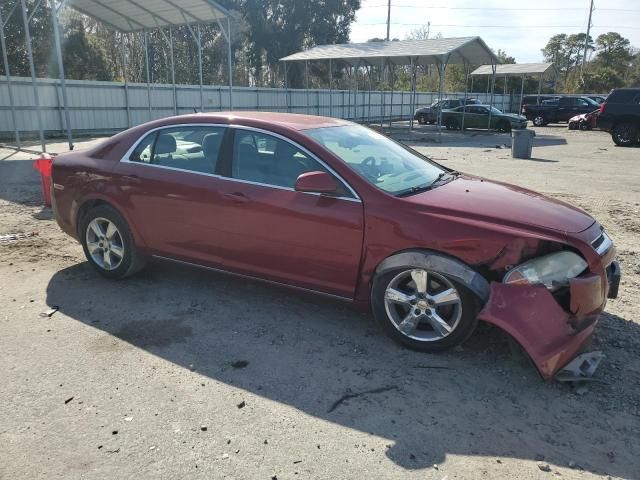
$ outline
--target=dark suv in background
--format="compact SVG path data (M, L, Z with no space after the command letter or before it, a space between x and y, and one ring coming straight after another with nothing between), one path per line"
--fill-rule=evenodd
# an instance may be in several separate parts
M597 127L604 131L611 133L614 143L619 146L631 146L635 144L640 144L640 88L622 88L613 90L601 105L597 122Z

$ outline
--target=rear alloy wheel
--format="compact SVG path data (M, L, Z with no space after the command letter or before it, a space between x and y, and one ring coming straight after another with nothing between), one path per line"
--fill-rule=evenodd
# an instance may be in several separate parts
M626 147L631 146L638 141L639 135L638 128L634 124L630 123L619 123L613 128L612 135L612 139L616 145Z
M136 273L144 266L144 260L138 253L130 229L122 216L113 208L107 205L101 205L92 209L83 216L80 227L81 239L85 255L91 265L103 276L114 279L121 279Z
M420 114L417 118L419 124L423 125L427 123L426 115Z
M458 120L454 118L453 118L446 120L444 123L447 130L458 130L460 127Z
M545 126L546 124L546 120L544 116L540 115L534 117L533 122L534 126L538 127Z
M470 335L476 326L477 305L473 294L462 285L441 273L420 268L408 267L404 269L389 272L376 279L372 293L374 314L388 335L398 342L410 348L421 351L439 351L458 345Z

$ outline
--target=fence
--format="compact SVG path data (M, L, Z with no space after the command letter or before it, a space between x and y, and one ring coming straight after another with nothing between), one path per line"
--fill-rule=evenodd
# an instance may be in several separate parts
M152 84L149 90L146 84L109 82L67 80L70 120L74 135L110 134L153 119L201 110L200 87L196 85L175 85ZM411 91L366 91L315 89L306 90L292 89L237 87L233 86L233 110L256 110L298 113L338 117L361 122L387 120L408 120L411 115ZM61 90L58 79L37 79L41 117L46 136L63 135L65 127ZM11 77L18 128L22 137L38 136L38 112L36 107L31 79L24 77ZM202 92L203 111L229 110L229 90L227 86L204 86ZM0 84L0 138L9 139L14 138L14 128L10 108L7 82L3 80ZM493 105L507 111L518 104L518 98L495 94ZM436 92L416 92L416 107L428 105L438 97ZM476 93L472 96L484 103L490 103L490 94ZM462 97L463 93L446 94L450 98Z

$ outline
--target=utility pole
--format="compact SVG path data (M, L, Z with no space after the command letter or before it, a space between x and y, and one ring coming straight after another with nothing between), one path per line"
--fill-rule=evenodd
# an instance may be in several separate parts
M386 41L390 41L390 27L391 7L391 0L388 0L388 7L387 22Z
M594 8L594 4L593 0L591 0L590 3L590 7L587 27L583 54L582 65L581 70L584 70L584 67L586 62L590 31L591 25L592 15Z

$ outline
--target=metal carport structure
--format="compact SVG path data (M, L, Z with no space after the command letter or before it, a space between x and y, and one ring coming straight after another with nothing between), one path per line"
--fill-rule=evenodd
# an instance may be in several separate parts
M543 79L548 73L552 73L554 77L557 77L558 71L553 63L527 63L525 64L504 64L498 65L494 70L491 65L483 65L479 67L470 74L472 79L472 91L473 89L473 78L477 76L483 76L492 75L506 78L515 77L521 78L520 106L519 113L522 109L522 100L524 92L524 84L526 77L539 76L538 91L538 103L541 92ZM506 89L506 80L505 82L505 91ZM495 82L492 87L495 87Z
M232 75L231 28L231 13L214 0L44 0L50 7L51 11L57 63L62 94L62 104L69 148L73 150L73 139L67 97L58 15L63 8L69 7L102 23L123 34L142 32L144 37L146 79L148 94L148 105L150 118L152 106L147 34L148 30L158 30L169 45L172 83L174 88L174 111L177 112L177 100L175 90L175 77L172 28L180 26L187 26L198 48L198 60L201 108L204 108L202 89L203 84L202 61L202 47L200 25L214 22L218 24L227 43L229 92L229 106L233 109ZM20 10L22 15L25 33L25 40L37 113L39 132L42 151L46 153L46 146L39 102L38 91L29 25L34 13L44 1L38 0L29 13L25 0L16 0L16 3L4 19L0 10L0 44L3 54L3 61L9 96L10 107L15 130L16 147L21 148L21 143L17 122L6 46L4 29L10 18ZM123 40L122 46L124 82L128 124L131 126L127 85L127 62L126 47ZM165 35L164 28L168 28L169 36ZM225 19L226 27L222 24Z
M286 83L287 62L305 62L306 85L308 86L308 61L329 61L329 89L333 90L333 61L341 61L357 69L362 65L369 67L376 65L384 71L385 67L410 66L411 72L411 111L415 111L416 77L418 66L436 65L439 73L439 97L442 98L447 65L452 64L463 64L466 78L472 65L489 64L494 68L499 62L498 58L480 37L442 38L419 40L391 41L324 45L318 46L281 58L280 61L285 62L285 81ZM441 127L441 114L439 114L438 125L439 132ZM412 114L410 122L411 129L414 123ZM393 71L392 73L392 91L393 95ZM382 126L385 114L383 109Z

